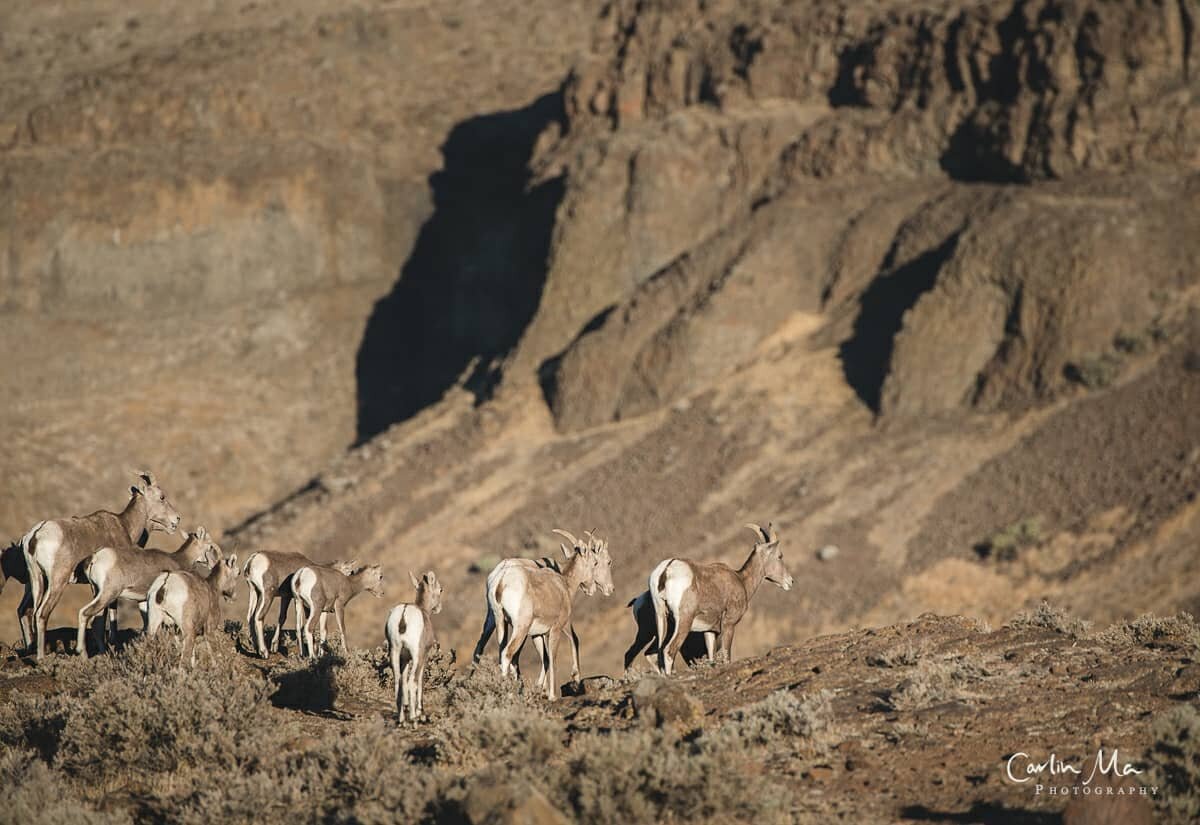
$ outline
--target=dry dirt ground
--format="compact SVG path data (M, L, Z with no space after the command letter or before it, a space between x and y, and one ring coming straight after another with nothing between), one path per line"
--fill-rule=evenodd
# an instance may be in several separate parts
M1141 619L1099 631L1058 611L1041 608L993 631L972 619L926 615L912 622L816 638L727 665L699 665L664 684L655 677L632 677L615 684L589 680L585 693L550 704L533 695L518 699L491 675L480 689L510 696L470 699L494 714L507 707L534 726L550 720L541 760L579 766L600 733L609 743L630 742L662 728L669 748L720 740L721 732L737 731L746 749L723 770L747 771L787 799L748 818L737 795L695 801L707 821L874 822L878 821L1058 823L1067 804L1086 801L1080 792L1063 797L1061 788L1084 784L1100 749L1143 773L1131 775L1158 794L1125 801L1106 799L1107 811L1140 823L1155 805L1159 822L1183 822L1195 800L1196 742L1179 759L1183 786L1167 786L1156 751L1157 719L1200 698L1200 633L1190 619ZM251 684L268 679L271 702L256 705L254 725L277 731L291 760L324 759L322 744L363 735L401 766L410 774L444 771L448 782L420 816L442 820L555 822L561 819L493 820L471 813L462 794L496 772L487 751L489 736L503 735L511 748L535 735L527 728L476 731L455 679L482 679L435 665L427 695L428 725L394 729L389 685L376 668L385 660L378 649L348 662L335 656L310 667L222 652L217 665ZM83 788L68 783L66 793L113 815L192 817L206 787L220 797L220 774L163 785L149 772L126 771L100 787ZM0 674L0 694L8 704L75 689L80 669L39 668L9 658ZM654 768L647 764L641 779L615 779L631 766L614 767L609 794L617 811L642 810L672 819L671 790L652 794ZM342 776L341 815L372 822L363 805L375 789L361 787L361 767L348 752L326 769ZM587 798L564 801L535 769L532 785L555 800L563 815L581 821L627 821L587 808ZM752 710L782 693L811 703L794 717L768 717ZM1051 754L1084 774L1044 771L1023 784L1007 777L1028 778L1027 764L1047 761ZM294 799L288 818L319 821L320 808ZM76 760L69 720L59 760ZM215 810L241 822L238 803L231 797ZM1088 787L1130 783L1101 773ZM774 718L766 733L738 722ZM0 732L13 744L12 722L6 721ZM384 734L369 727L379 718L389 725ZM243 767L249 782L265 767Z

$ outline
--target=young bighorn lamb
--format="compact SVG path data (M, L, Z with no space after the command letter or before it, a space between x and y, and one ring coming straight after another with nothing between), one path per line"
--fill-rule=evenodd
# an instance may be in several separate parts
M500 666L502 675L508 675L515 654L521 649L527 637L532 636L545 672L548 699L556 699L559 693L555 670L555 658L558 642L570 625L573 594L580 589L591 595L598 585L605 596L612 594L611 561L606 542L590 540L585 546L564 530L554 530L569 539L573 547L563 549L566 560L559 570L518 565L511 565L497 577L494 588L487 591L489 606L501 629Z
M407 707L410 722L416 722L423 717L423 680L429 652L437 643L431 616L441 611L443 587L431 570L419 580L409 572L416 594L413 604L398 604L390 611L385 624L385 634L394 681L398 720L403 723Z
M561 571L559 563L551 558L546 557L539 559L517 558L503 559L489 572L485 587L485 601L488 593L492 592L504 571L514 566L520 566L531 570L545 568ZM481 633L473 654L473 662L478 663L487 644L496 629L495 617L489 601ZM571 623L568 627L572 656L572 682L578 682L580 676L579 655L579 639ZM520 659L523 645L512 659L512 666L520 679ZM537 683L538 688L543 688L546 676L545 663L543 659ZM565 555L568 551L560 544ZM591 540L590 533L584 534Z
M149 588L161 573L182 570L190 571L194 564L202 562L211 569L221 557L219 548L201 525L195 531L188 534L182 546L173 552L127 546L119 548L109 547L100 549L84 565L85 576L95 591L95 597L78 612L77 650L83 658L87 658L85 627L94 617L111 608L121 599L145 602ZM115 636L115 615L108 622L110 644ZM101 651L104 647L103 633L98 633L97 646ZM148 605L145 606L144 629L148 626Z
M755 524L747 524L757 535L755 546L740 569L735 571L723 562L701 563L683 559L669 559L659 563L648 578L648 588L653 597L661 672L668 675L672 672L674 659L688 633L694 630L704 634L709 658L714 659L714 649L718 641L726 659L731 660L734 630L746 611L749 601L765 579L787 591L792 587L793 580L784 565L778 536L768 523L767 531ZM668 635L668 618L672 624Z
M292 580L294 573L302 567L316 565L316 562L299 553L288 552L258 551L248 557L242 572L247 581L249 594L247 618L247 627L257 654L266 659L270 651L279 652L283 628L292 602ZM264 639L263 622L270 607L277 595L280 599L279 617L269 649Z
M334 615L338 626L343 651L349 650L344 621L344 610L347 603L361 592L366 591L382 598L382 571L379 565L366 566L349 573L335 566L312 565L300 568L293 576L292 591L296 606L296 622L301 657L305 655L306 644L309 658L317 656L312 633L312 623L315 617L322 617L320 630L322 646L326 640L323 616L331 611Z
M221 601L233 599L238 579L237 553L218 561L205 578L186 570L160 573L151 585L147 594L149 622L148 633L155 634L167 620L179 628L182 640L181 662L190 660L195 665L195 644L197 636L203 636L207 642L209 653L212 658L212 640L223 628Z
M158 530L173 534L181 518L149 471L137 471L138 483L131 488L131 500L120 514L100 510L87 516L39 522L21 541L28 568L33 606L32 621L38 660L44 656L46 626L66 586L74 581L82 581L81 563L102 547L118 547L134 544L144 547L149 531Z
M20 627L23 649L28 650L32 643L32 634L31 623L33 602L29 584L28 568L24 555L21 541L16 541L0 552L0 593L2 593L9 579L14 579L23 586L23 595L17 609L18 622Z

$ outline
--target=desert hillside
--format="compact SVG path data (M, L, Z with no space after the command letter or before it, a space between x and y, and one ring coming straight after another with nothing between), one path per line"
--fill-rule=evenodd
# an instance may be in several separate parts
M387 597L350 606L351 640L377 645L386 609L409 594L407 570L436 569L448 587L441 633L447 647L470 649L482 618L483 573L500 557L556 554L555 526L609 540L617 592L577 603L585 672L616 674L634 629L626 607L657 560L677 555L739 563L752 546L745 522L775 523L796 588L763 588L738 634L738 653L749 656L826 633L907 621L927 611L998 622L1044 599L1100 623L1200 607L1200 311L1200 134L1194 5L1148 1L610 2L105 2L12 7L0 15L0 278L2 533L12 542L39 519L122 506L132 466L152 467L188 525L203 523L241 553L270 548L383 563ZM0 597L0 629L15 638L15 586ZM54 618L71 625L85 592L75 587Z

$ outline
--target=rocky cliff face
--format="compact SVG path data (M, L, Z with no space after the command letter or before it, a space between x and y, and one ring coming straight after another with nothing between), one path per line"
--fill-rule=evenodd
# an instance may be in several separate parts
M849 337L840 329L847 378L868 405L885 414L923 414L963 409L1014 409L1053 397L1071 365L1111 350L1114 336L1142 336L1195 277L1197 119L1189 60L1196 37L1188 5L997 2L981 4L612 4L601 19L595 57L577 65L566 90L567 134L540 162L567 174L542 309L523 342L518 364L538 363L559 426L569 430L646 412L735 368L793 311L822 312L834 319L857 314Z

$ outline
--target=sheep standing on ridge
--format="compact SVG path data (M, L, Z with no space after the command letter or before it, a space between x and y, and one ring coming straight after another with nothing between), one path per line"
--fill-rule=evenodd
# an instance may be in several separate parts
M46 625L68 584L82 580L80 565L103 546L119 547L134 544L144 546L149 531L156 530L173 533L179 524L180 515L170 503L150 471L137 471L138 483L131 488L131 499L120 514L100 510L87 516L39 522L21 541L29 573L29 585L33 603L32 622L37 659L44 657Z
M88 622L108 609L114 614L118 598L145 603L149 588L160 574L171 571L190 570L194 564L202 562L211 569L221 557L220 550L203 526L188 535L182 546L174 552L138 548L130 546L101 548L84 565L85 578L91 583L95 593L95 597L78 612L77 649L80 656L87 658L85 631ZM116 624L114 615L108 623L109 643L115 642ZM97 640L98 650L104 648L104 634L99 632ZM148 605L144 605L144 629L148 629Z
M560 570L514 565L505 570L487 592L488 606L501 630L500 649L500 668L503 675L508 675L514 657L528 638L532 637L545 671L548 698L555 699L559 692L555 670L555 660L558 641L569 631L573 595L580 589L591 595L598 585L606 597L612 593L611 561L606 542L596 540L589 534L587 544L581 543L565 530L554 530L571 541L572 547L561 546L566 560Z
M787 591L791 589L793 580L784 565L778 536L769 523L766 530L755 524L747 524L758 536L754 547L740 569L734 570L722 562L701 563L678 558L661 561L649 576L648 589L651 594L655 613L661 672L668 675L672 672L674 659L687 635L694 630L704 634L709 659L714 660L717 642L727 661L731 660L734 631L746 611L749 602L765 579Z
M416 590L414 603L397 605L390 611L385 624L385 634L394 681L398 719L402 724L407 708L409 719L414 723L423 717L423 680L429 652L437 644L431 616L441 611L443 587L431 570L419 580L410 573L410 577Z
M179 628L182 639L181 661L189 661L195 665L195 644L197 636L203 636L212 658L212 640L223 628L221 602L231 600L235 593L238 579L237 556L233 553L228 559L219 560L204 579L189 571L173 571L159 574L152 584L147 594L149 621L148 634L155 634L167 620Z
M379 565L368 566L349 572L334 566L313 565L300 568L293 576L292 589L296 607L296 621L301 656L316 657L316 649L313 641L312 621L321 616L321 644L326 642L324 616L328 613L333 612L337 623L343 651L349 650L344 621L344 610L347 603L364 590L382 598L382 571Z
M302 567L318 564L303 554L291 552L257 551L248 556L243 569L243 575L247 582L249 594L246 626L256 653L266 659L271 651L279 652L283 628L293 599L292 584L294 573ZM269 648L264 639L263 622L270 607L277 595L280 599L279 618ZM354 562L335 562L332 566L348 574L353 571ZM324 632L325 614L321 614L322 636Z

